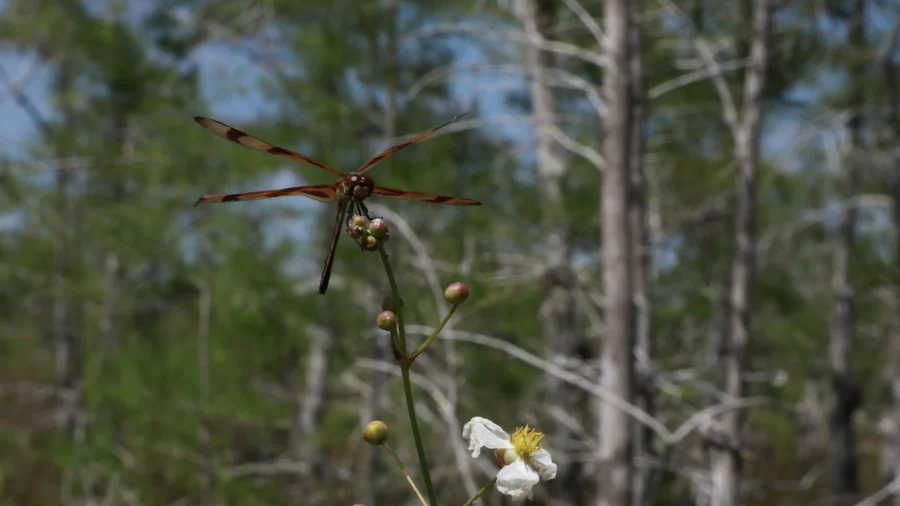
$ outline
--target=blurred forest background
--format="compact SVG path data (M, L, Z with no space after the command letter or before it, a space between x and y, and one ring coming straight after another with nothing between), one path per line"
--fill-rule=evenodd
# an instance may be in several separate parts
M319 170L236 146L196 126L193 115L209 116L347 171L391 144L469 110L469 116L370 171L378 185L480 199L483 207L463 208L372 198L368 208L393 224L388 250L397 269L414 343L430 332L447 310L442 288L455 280L469 284L473 295L413 369L418 407L441 504L461 504L497 472L490 458L470 459L460 429L471 416L485 416L510 431L526 422L547 433L546 445L560 466L556 480L535 486L535 505L900 505L900 246L900 7L894 0L470 0L459 2L404 0L0 0L0 505L404 505L417 503L392 459L359 438L365 422L379 417L391 426L392 442L416 480L420 478L388 335L373 326L388 284L378 258L342 238L329 292L321 297L317 288L335 207L302 198L191 207L203 193L254 190L333 181ZM478 504L510 504L494 492Z

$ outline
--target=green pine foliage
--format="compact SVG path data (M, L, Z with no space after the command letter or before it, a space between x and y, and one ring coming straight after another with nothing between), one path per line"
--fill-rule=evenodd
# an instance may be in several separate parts
M337 206L299 198L191 207L202 194L333 182L325 171L230 144L195 125L193 115L209 116L348 172L399 140L468 112L461 122L383 162L369 172L379 186L479 199L485 205L468 209L375 197L367 201L374 214L396 213L387 245L406 304L406 325L436 325L444 312L443 288L452 281L465 281L473 294L452 320L454 329L492 338L544 359L539 313L546 294L540 256L543 234L534 150L526 75L502 81L490 66L522 66L522 44L501 35L521 28L506 2L473 2L475 9L423 1L90 1L8 0L0 5L0 83L13 84L13 62L36 60L48 91L8 92L0 106L21 110L34 129L20 156L0 155L0 506L80 503L109 494L111 504L404 504L414 500L393 461L359 439L369 415L391 426L391 444L421 484L400 379L382 369L393 364L387 335L373 326L381 299L391 292L377 253L365 253L348 237L341 237L328 294L316 293ZM830 168L827 141L847 135L832 119L852 98L847 69L863 62L865 163L860 192L865 194L852 261L857 310L855 364L863 401L857 433L865 492L884 486L877 468L887 437L878 422L892 409L887 352L897 269L885 185L886 91L878 59L892 32L890 22L866 26L866 51L852 52L846 40L844 2L794 2L779 11L765 98L767 111L757 217L759 248L752 348L753 394L768 401L748 411L752 439L745 475L758 493L746 504L810 504L828 495L827 477L795 487L810 471L827 464L827 419L804 419L810 392L823 409L828 406L832 251L842 184ZM710 79L699 79L648 99L646 160L655 251L652 286L660 420L673 429L713 401L722 376L719 360L733 242L734 142L722 119L722 103ZM448 401L460 425L473 416L489 417L507 429L541 420L547 433L560 421L545 410L544 372L506 352L462 337L436 341L412 368L420 422L441 504L462 504L469 496L459 476L444 409ZM743 3L678 2L684 18L646 1L643 29L647 91L700 68L691 37L698 34L714 46L719 63L738 61L749 41ZM576 329L586 345L572 354L588 363L567 366L595 384L602 343L601 174L588 160L569 152L563 191L577 279ZM691 469L705 470L704 440L696 433L671 448L657 503L692 499ZM560 88L561 129L577 142L600 150L603 123L579 89ZM298 429L318 340L328 334L323 403L310 434ZM597 43L571 10L559 8L556 39L593 52ZM600 87L604 70L576 58L559 57L558 68ZM596 435L590 396L584 393L583 411L570 414L583 432L586 458ZM739 65L721 75L737 104L741 101L743 70ZM871 17L898 20L898 12L873 1ZM492 80L515 84L501 92L483 90ZM603 3L581 2L599 22ZM478 488L488 481L481 466L472 466ZM488 26L483 32L451 29L460 25ZM413 348L428 335L410 331ZM65 423L65 407L74 404L79 410ZM537 488L537 504L554 503ZM500 115L516 116L512 130Z

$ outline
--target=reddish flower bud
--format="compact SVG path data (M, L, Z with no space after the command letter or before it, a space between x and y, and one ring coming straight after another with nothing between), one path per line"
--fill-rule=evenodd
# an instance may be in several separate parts
M391 311L385 310L378 314L376 321L376 325L380 330L390 331L394 329L396 325L396 315Z
M353 238L357 240L363 239L367 234L365 226L349 226L347 231L349 235Z
M389 227L388 223L381 218L376 218L370 222L368 229L369 233L377 238L383 238L387 236L389 232Z
M395 306L395 302L392 296L388 296L383 299L381 306L382 311L392 311L396 312L398 309L402 309L403 305L403 301L401 298L399 304L399 308Z
M469 288L464 284L460 282L455 282L448 286L445 291L445 299L452 304L457 305L461 304L466 301L469 295Z
M348 227L355 227L359 226L364 227L366 226L367 220L365 216L359 215L352 215L349 221Z

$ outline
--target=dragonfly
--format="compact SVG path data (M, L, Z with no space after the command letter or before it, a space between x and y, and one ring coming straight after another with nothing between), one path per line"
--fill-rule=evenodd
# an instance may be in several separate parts
M324 295L328 287L341 227L346 220L348 228L351 216L361 213L371 220L364 202L372 194L390 198L412 200L431 203L462 206L479 206L482 202L464 198L403 190L374 185L374 181L366 172L376 165L407 147L425 139L466 115L462 114L441 125L418 134L373 156L353 172L343 173L319 161L294 151L276 146L216 120L198 116L193 118L200 126L223 138L248 148L312 165L337 177L333 183L229 194L210 194L200 197L195 204L259 200L290 196L302 196L326 203L337 201L337 212L329 248L319 286L319 293Z

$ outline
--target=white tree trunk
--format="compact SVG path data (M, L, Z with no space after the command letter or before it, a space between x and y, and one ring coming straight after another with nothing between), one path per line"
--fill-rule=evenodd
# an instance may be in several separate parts
M607 0L604 5L604 53L609 65L604 70L603 90L607 108L603 149L606 163L602 195L602 246L603 250L605 335L601 363L600 386L627 402L632 402L633 378L633 308L629 221L630 169L633 101L630 74L630 50L631 2L627 0ZM599 506L630 506L632 479L632 420L623 412L608 403L600 403L597 437L599 441L597 492L595 504Z
M860 402L860 392L853 367L854 293L850 270L856 223L856 206L850 206L843 214L838 228L833 259L832 290L833 299L830 350L830 363L832 374L832 390L833 398L829 420L831 456L831 505L836 506L848 506L858 501L859 489L858 470L853 419ZM842 159L841 178L845 202L857 194L858 179L857 156L859 150L862 107L862 83L864 67L856 63L851 69L851 79L850 118L848 124L849 141L842 153L837 154ZM853 12L850 21L849 43L859 51L864 47L863 28L865 6L863 0L855 0Z
M770 0L756 0L753 10L753 33L750 48L749 65L745 76L742 118L735 134L738 173L737 180L734 238L735 248L731 278L728 348L724 358L725 378L725 401L735 401L747 395L747 386L744 378L750 369L749 343L751 334L751 318L755 265L756 232L755 227L756 177L760 146L760 135L763 111L761 102L768 58L768 37L771 15ZM733 410L724 414L721 419L725 443L712 453L712 506L733 506L737 504L741 469L740 444L744 422L743 410Z
M654 379L654 368L653 364L654 348L651 314L650 275L652 267L652 244L648 216L648 183L644 160L645 142L644 121L646 110L643 76L642 34L637 24L632 24L629 36L631 46L630 62L633 109L630 160L631 183L629 205L630 231L632 235L631 263L635 317L635 352L636 380L635 397L638 406L652 416L655 412ZM651 467L636 465L634 470L632 506L652 506L658 475ZM644 424L634 424L634 454L637 459L653 458L653 432ZM633 9L638 10L642 2L637 0Z
M554 55L539 48L540 42L551 38L556 19L557 5L553 2L534 0L519 0L515 10L530 42L526 50L526 70L530 80L531 100L537 135L537 173L541 195L542 228L544 240L543 249L544 295L539 314L546 359L552 362L568 359L577 345L574 327L574 275L570 267L571 246L564 206L563 184L566 168L563 149L555 139L552 130L558 127L558 108L555 90L550 80L555 60ZM581 463L567 463L565 458L577 448L576 436L566 423L555 423L553 427L549 443L561 457L557 479L549 483L550 495L561 505L575 505L581 503ZM544 381L547 408L555 420L575 416L579 394L567 384L547 374Z
M889 148L893 169L889 177L893 202L894 258L894 269L900 273L900 80L898 76L900 69L892 58L900 44L900 23L895 28L891 42L885 56L884 63L885 82L889 100L888 123L890 134L886 144ZM895 276L893 284L894 304L893 327L890 335L891 365L892 369L891 386L893 410L893 432L890 442L891 449L888 453L892 459L887 464L891 471L890 481L900 478L900 276ZM893 506L900 506L900 494L894 494L892 501Z

